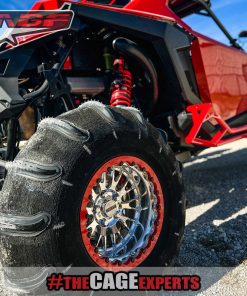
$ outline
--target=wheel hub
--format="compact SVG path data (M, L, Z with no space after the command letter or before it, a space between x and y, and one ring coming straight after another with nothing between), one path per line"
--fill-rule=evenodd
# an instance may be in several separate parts
M108 218L113 218L118 212L118 205L115 201L112 200L108 201L105 205L104 203L103 210L105 214Z
M106 190L106 191L99 195L96 200L93 208L93 212L95 216L95 219L100 226L108 226L110 222L112 224L114 221L115 223L117 222L113 220L117 217L116 216L120 211L120 206L116 198L118 194L114 191L110 190Z

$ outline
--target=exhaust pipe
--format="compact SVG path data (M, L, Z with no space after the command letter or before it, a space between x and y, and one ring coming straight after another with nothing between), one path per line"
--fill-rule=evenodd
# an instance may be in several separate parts
M145 73L147 73L149 80L150 88L150 92L152 96L152 103L154 104L157 102L159 93L158 80L158 76L155 68L150 58L148 58L138 45L130 40L120 37L113 41L113 47L115 51L116 51L123 56L134 60L138 62L142 68Z

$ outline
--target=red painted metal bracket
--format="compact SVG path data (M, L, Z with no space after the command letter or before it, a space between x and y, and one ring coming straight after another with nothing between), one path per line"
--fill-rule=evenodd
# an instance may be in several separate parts
M187 112L192 114L193 127L191 129L189 133L185 139L186 143L198 145L206 147L214 147L222 145L243 138L247 138L247 124L240 127L232 128L224 121L220 115L215 112L211 103L205 103L207 104L192 105L187 108ZM198 136L201 130L203 123L213 119L219 124L219 129L214 136L212 136L210 140L204 139ZM231 136L226 139L223 137L227 135Z

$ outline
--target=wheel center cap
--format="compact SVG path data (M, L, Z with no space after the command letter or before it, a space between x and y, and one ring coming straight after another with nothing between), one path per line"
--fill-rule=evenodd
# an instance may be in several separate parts
M103 210L106 216L110 218L114 217L117 213L118 209L118 207L115 201L113 200L111 200L107 202L103 205Z

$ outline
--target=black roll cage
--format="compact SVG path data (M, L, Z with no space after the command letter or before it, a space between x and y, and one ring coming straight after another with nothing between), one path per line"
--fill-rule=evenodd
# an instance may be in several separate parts
M233 47L238 49L243 50L243 49L239 44L237 41L237 39L233 38L231 34L230 33L219 19L211 8L209 4L204 0L191 0L203 6L204 9L200 11L196 12L196 14L202 15L204 16L211 17L223 33L228 39L230 43ZM206 10L206 12L203 12L203 10Z

